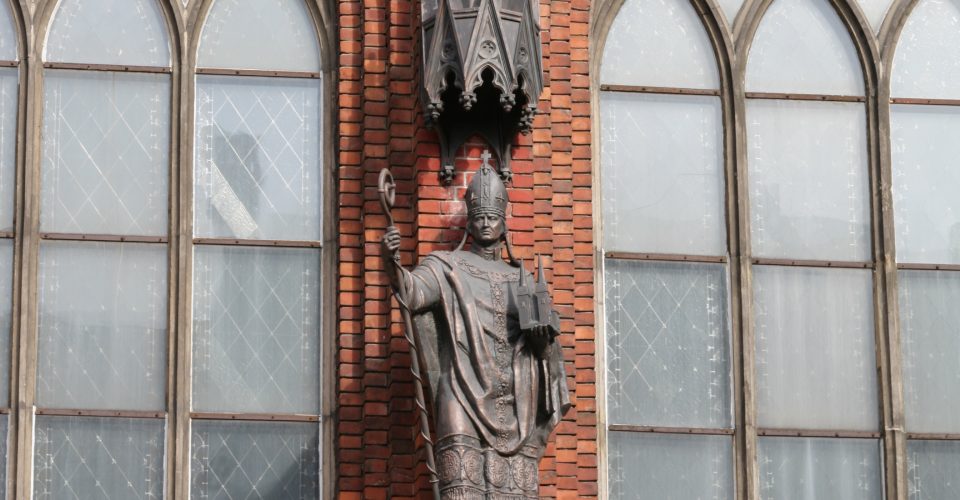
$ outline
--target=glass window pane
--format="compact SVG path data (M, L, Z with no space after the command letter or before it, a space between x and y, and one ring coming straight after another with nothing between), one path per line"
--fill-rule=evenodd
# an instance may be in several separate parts
M960 108L949 106L927 106L893 105L891 109L891 142L897 261L902 262L952 264L960 264L960 197L956 196L960 188L960 172L955 165L960 153L960 141L956 141L956 132L960 126Z
M750 49L745 81L746 91L855 95L864 95L864 86L861 68L855 49L847 31L828 0L776 0L770 6L760 22Z
M891 77L891 97L937 98L960 99L960 86L955 84L960 78L960 4L953 0L919 0L904 25L895 52Z
M41 246L39 280L40 286L37 401L39 407L99 409L160 410L165 408L167 348L167 249L164 245L45 241Z
M169 75L47 70L44 85L44 94L41 229L48 232L153 235L167 235L170 84Z
M850 261L867 261L871 259L868 160L866 142L866 123L864 105L856 103L763 100L749 100L747 104L747 124L752 246L754 256L760 257Z
M729 26L733 26L737 15L743 3L743 0L718 0L718 3L721 7L727 20Z
M627 499L646 498L662 500L676 500L699 499L723 500L734 498L733 460L732 439L727 436L699 435L695 436L622 432L609 432L609 486L611 499Z
M614 84L713 89L719 88L719 77L713 48L701 21L691 3L685 0L627 0L620 9L608 33L604 48L600 79L602 84Z
M830 438L760 437L758 446L761 499L823 500L828 498L850 500L875 500L883 498L882 473L879 441L872 439L842 439Z
M857 2L874 31L875 32L879 32L886 14L892 1L890 0L858 0Z
M730 427L732 423L726 270L724 265L655 263L606 259L605 265L608 353L608 397L609 423L632 424L658 426L715 428Z
M195 250L194 285L193 408L197 411L216 411L270 413L302 413L315 414L319 412L319 311L320 251L312 249L288 249L215 246L198 246Z
M19 59L18 54L18 37L15 25L15 19L10 9L9 4L4 3L0 8L0 60L15 61Z
M899 271L899 303L903 357L903 370L906 422L906 428L913 432L936 433L960 433L960 365L957 361L960 350L960 307L960 273L943 271Z
M601 94L602 142L603 228L605 250L710 255L724 255L726 251L722 122L719 97L675 96L605 92Z
M197 66L202 67L320 72L320 59L317 38L311 16L303 0L216 0L210 10L201 36Z
M317 80L201 76L197 78L196 158L195 181L197 236L257 239L318 240L321 234L320 86Z
M877 430L878 424L872 289L871 270L760 266L753 269L755 319L758 420L760 427L855 430Z
M907 444L909 500L952 500L960 497L960 449L960 441L931 441L909 440Z
M37 416L36 421L33 498L39 500L142 499L160 499L164 490L164 421L157 419L143 419Z
M1 239L0 244L0 407L10 407L9 388L10 366L10 345L12 321L12 298L13 294L12 285L14 250L13 239ZM0 498L4 497L1 493Z
M83 63L153 66L170 66L170 58L165 21L158 0L65 0L59 2L47 39L45 61Z
M305 423L193 421L191 444L191 497L195 499L269 499L310 500L319 498L318 423Z
M14 223L14 204L16 184L16 160L18 109L19 70L15 68L0 68L0 231L12 231Z

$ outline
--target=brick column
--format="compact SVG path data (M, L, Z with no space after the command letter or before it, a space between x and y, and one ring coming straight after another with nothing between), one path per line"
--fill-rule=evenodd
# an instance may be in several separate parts
M340 499L429 498L431 494L417 436L417 421L409 366L410 356L380 262L379 241L387 221L378 204L376 185L379 168L389 167L398 183L396 219L404 238L402 261L409 267L431 251L450 249L460 241L464 210L460 200L469 177L479 166L484 143L475 137L457 152L457 176L450 187L439 184L439 149L435 133L424 129L419 97L419 3L406 0L344 0L339 3L339 163L337 167L339 216L338 364L337 467ZM542 255L561 317L569 384L575 406L561 424L541 466L541 495L551 498L589 498L597 496L594 312L589 81L587 56L589 7L588 0L541 1L542 41L547 80L532 135L518 137L511 162L514 173L508 222L515 248L531 269L536 254Z

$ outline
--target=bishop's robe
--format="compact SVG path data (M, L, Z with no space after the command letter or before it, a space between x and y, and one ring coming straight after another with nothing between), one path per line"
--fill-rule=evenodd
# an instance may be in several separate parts
M447 500L514 500L538 498L538 466L548 437L570 406L561 348L557 341L550 342L544 350L538 350L529 345L519 327L516 294L521 270L498 259L487 260L471 251L430 253L412 272L404 272L403 284L408 308L415 316L422 361L434 402L436 444L435 452L442 499Z

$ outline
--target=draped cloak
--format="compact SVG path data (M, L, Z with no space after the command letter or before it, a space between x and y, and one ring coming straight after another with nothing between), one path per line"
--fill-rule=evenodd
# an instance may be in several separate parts
M441 413L453 402L441 400L452 396L468 417L478 438L502 456L514 455L525 447L534 447L540 456L549 435L571 405L559 341L550 342L542 352L534 352L519 329L516 295L520 272L526 272L500 260L488 261L471 252L432 252L411 272L405 272L402 286L406 288L407 305L415 316L418 341L421 348L421 363L425 368L428 387L433 399L438 429L450 434L469 433L470 429L457 429L458 423L441 423L444 418L457 419ZM529 284L533 278L528 273L525 278ZM446 438L438 432L437 441Z

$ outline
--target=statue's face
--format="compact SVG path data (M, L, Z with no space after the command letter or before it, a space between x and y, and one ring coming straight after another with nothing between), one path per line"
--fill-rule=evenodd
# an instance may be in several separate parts
M505 221L501 216L494 214L478 214L469 218L468 223L468 231L476 243L482 246L486 246L497 243L501 238L505 229Z

